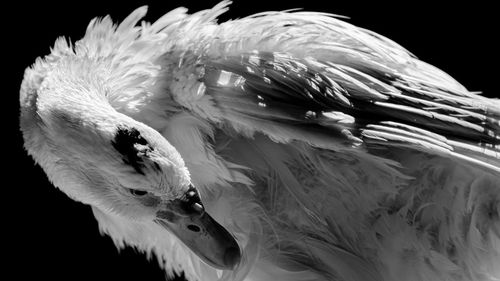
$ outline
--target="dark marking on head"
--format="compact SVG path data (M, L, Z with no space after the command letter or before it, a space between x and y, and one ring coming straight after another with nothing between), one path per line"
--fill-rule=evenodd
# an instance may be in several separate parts
M133 167L137 173L145 175L144 171L145 165L143 160L143 156L147 156L147 153L152 150L148 142L141 136L139 131L135 128L123 127L118 127L115 136L114 140L112 142L113 147L121 154L124 162L125 163ZM138 146L147 146L147 148L140 149Z

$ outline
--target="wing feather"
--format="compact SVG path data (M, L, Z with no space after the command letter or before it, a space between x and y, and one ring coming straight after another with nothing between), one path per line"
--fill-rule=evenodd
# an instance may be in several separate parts
M302 58L294 56L290 53L253 51L249 53L214 58L206 57L198 60L198 66L202 65L204 74L198 81L206 86L205 96L210 97L229 125L246 119L255 124L252 131L273 135L271 127L289 127L287 140L303 139L316 134L335 137L336 141L342 140L343 144L359 145L361 139L369 150L371 145L404 146L429 153L456 157L500 172L500 114L490 105L499 102L469 92L457 91L457 87L446 88L432 81L393 72L380 73L380 68L372 68L370 64L358 68L356 63L345 65L329 61L320 61L311 57ZM351 117L352 122L346 122L346 118L334 118L340 114ZM309 143L316 144L311 138Z

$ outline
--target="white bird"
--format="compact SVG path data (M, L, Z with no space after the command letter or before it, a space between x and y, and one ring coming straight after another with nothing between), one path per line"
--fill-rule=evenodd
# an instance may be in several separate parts
M227 10L228 0L210 9L189 15L184 8L175 9L151 24L144 22L137 24L146 13L146 7L138 8L116 27L109 17L91 21L84 37L73 45L60 37L50 53L26 70L20 93L22 131L27 151L44 170L52 183L73 199L91 206L102 232L108 234L119 248L129 245L156 255L169 275L183 271L189 280L320 280L365 281L500 280L500 101L473 94L445 73L421 61L393 41L324 13L304 12L268 12L218 24L215 19Z

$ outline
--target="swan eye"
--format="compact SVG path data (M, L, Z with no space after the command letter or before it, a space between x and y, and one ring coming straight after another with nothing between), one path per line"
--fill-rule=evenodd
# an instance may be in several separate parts
M132 195L140 197L145 195L149 193L146 191L134 189L129 189L129 191Z

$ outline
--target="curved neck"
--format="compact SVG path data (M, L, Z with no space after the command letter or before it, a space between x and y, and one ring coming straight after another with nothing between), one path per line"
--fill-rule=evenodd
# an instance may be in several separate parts
M49 74L45 79L38 91L37 108L37 112L44 122L46 126L61 126L64 130L79 128L82 132L96 130L104 132L116 127L117 121L123 121L128 118L122 114L118 113L110 104L106 96L107 89L103 80L98 76L88 72L82 71L77 73L70 71L65 72L57 71Z
M107 145L113 138L118 124L136 124L135 120L118 112L111 106L106 97L106 87L103 80L87 71L74 71L69 67L47 72L37 85L29 85L29 82L24 83L21 92L21 127L25 141L25 145L29 153L39 162L45 161L38 158L41 152L49 146L51 150L56 150L60 153L64 153L68 156L89 153L88 148L98 144Z

